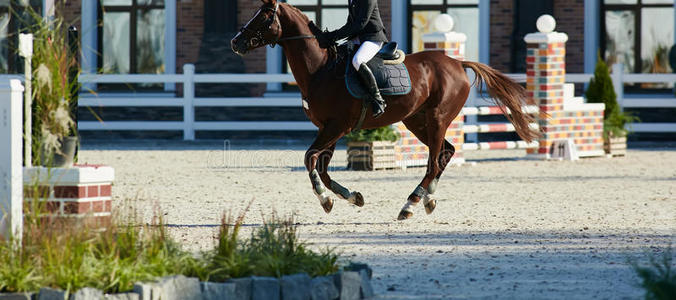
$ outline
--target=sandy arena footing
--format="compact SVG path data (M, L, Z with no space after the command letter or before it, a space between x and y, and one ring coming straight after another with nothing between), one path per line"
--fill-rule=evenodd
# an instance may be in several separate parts
M646 260L647 253L659 254L671 243L676 244L676 151L655 149L630 150L626 157L585 159L575 162L521 160L525 151L490 151L465 153L467 160L479 161L475 166L450 167L442 177L435 198L439 201L435 212L428 216L419 204L413 218L404 222L395 220L401 207L422 178L425 168L368 172L345 171L346 150L337 150L334 156L332 178L343 185L364 195L366 204L362 209L337 199L331 214L325 214L313 193L303 163L304 147L280 145L223 149L214 145L159 144L147 143L121 147L101 144L86 145L80 153L80 162L112 165L117 173L113 189L114 206L132 202L149 221L157 204L161 208L174 236L188 249L197 250L212 246L212 238L224 210L237 214L254 200L245 222L253 226L262 223L262 215L293 215L299 224L302 236L317 248L333 247L351 260L366 262L374 268L373 284L379 299L510 298L567 299L602 298L640 298L644 294L628 262L632 259Z

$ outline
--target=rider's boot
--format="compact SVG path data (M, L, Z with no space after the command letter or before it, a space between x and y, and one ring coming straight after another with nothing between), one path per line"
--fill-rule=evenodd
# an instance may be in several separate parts
M377 118L384 113L384 111L386 104L379 91L376 80L372 72L366 63L362 63L359 68L358 73L362 83L369 93L371 97L372 103L373 117Z

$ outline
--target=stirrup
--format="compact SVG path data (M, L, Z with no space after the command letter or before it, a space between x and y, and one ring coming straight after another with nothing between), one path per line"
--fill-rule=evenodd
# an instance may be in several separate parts
M385 111L386 105L384 101L382 102L379 101L374 99L371 99L372 103L372 110L373 114L372 115L374 119L379 118Z

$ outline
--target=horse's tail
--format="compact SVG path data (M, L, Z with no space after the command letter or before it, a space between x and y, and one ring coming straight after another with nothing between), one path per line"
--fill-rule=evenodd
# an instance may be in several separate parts
M513 124L518 135L525 141L530 142L536 139L541 134L528 125L536 120L529 114L525 113L522 109L522 104L534 104L534 101L528 97L525 89L520 85L500 72L484 64L475 62L463 61L462 64L463 68L469 68L473 70L476 76L475 81L479 87L480 93L484 82L488 92L494 102L498 106L509 121ZM508 108L511 114L506 111L504 107Z

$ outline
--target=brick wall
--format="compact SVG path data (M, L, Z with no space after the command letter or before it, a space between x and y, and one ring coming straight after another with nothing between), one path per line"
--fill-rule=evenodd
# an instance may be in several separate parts
M584 0L554 0L554 17L557 22L556 31L565 32L569 38L566 44L568 50L566 54L566 72L571 73L582 73L584 70Z
M266 71L266 52L265 48L260 48L253 51L247 53L247 54L244 58L247 73L262 73ZM244 0L238 0L238 27L244 26L253 16L260 7L262 3L260 1Z
M386 29L386 33L388 40L391 40L391 31L392 33L391 24L391 0L378 0L378 4L381 16L381 18Z
M554 10L554 17L557 22L556 31L568 33L569 39L566 47L572 51L568 51L566 58L567 63L566 71L570 73L579 73L583 72L584 66L584 0L554 0L553 6ZM491 0L490 7L490 65L495 68L503 72L510 72L511 54L513 47L511 39L514 28L514 0ZM521 40L516 42L524 43Z
M56 12L59 16L63 17L67 25L73 25L80 29L81 25L80 26L81 12L81 1L73 1L59 0L54 2L56 7L57 7Z
M512 50L511 39L512 33L514 29L513 23L514 15L514 0L490 0L490 65L500 71L505 72L509 72L510 68L511 54Z
M197 63L204 28L203 14L204 10L204 0L177 0L177 34L176 32L177 43L176 63L177 73L183 73L183 65L187 63Z

